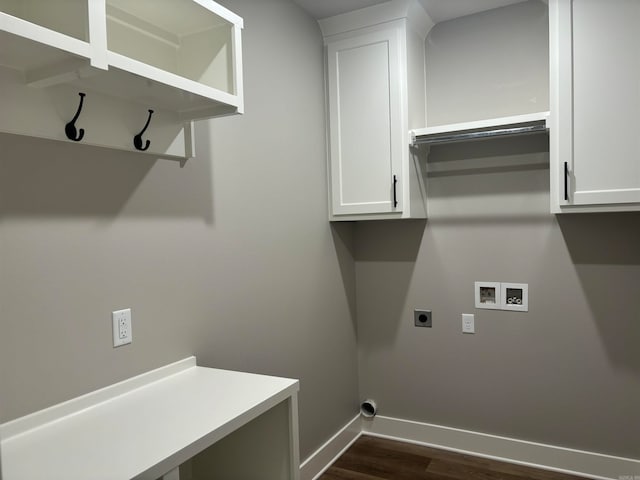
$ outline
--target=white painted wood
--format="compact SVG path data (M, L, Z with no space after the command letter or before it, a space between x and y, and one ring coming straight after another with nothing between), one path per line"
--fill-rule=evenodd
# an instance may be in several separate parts
M291 408L290 399L283 401L195 456L188 462L180 467L181 480L237 479L242 480L290 480L297 479L299 474L299 462L293 470L293 455L291 455L290 426L289 420Z
M89 26L88 30L92 49L91 61L91 65L102 70L108 69L107 54L107 38L106 23L104 19L104 14L106 7L105 0L92 0L88 2L88 20Z
M297 392L292 394L288 400L289 432L288 430L290 450L289 467L290 480L300 480L300 465L299 442L299 431L298 398Z
M301 480L314 480L318 478L361 436L362 429L361 422L361 415L358 414L305 460L300 467L300 476Z
M415 129L411 131L411 135L417 137L435 134L450 133L456 133L468 131L485 131L512 125L528 124L534 122L543 121L547 122L549 117L549 111L518 115L468 122L428 127Z
M77 479L155 479L171 471L190 458L277 405L292 398L300 388L297 380L207 368L195 366L195 358L182 361L0 426L3 480L33 480L54 478Z
M0 436L2 440L23 434L46 424L56 422L77 412L87 409L138 388L142 388L152 383L196 366L196 358L192 356L184 359L144 373L126 380L103 388L19 418L0 425Z
M240 29L244 28L243 19L231 11L219 4L210 0L191 0L208 9L218 16L226 21L235 25Z
M0 117L0 131L15 134L67 142L71 142L65 135L65 125L74 116L79 100L78 91L87 92L82 112L76 123L77 127L86 130L81 144L120 150L130 152L134 150L133 137L141 130L147 117L147 106L98 93L83 86L60 84L45 88L35 88L26 86L21 83L19 73L14 70L0 68L0 103L3 107L3 113ZM147 151L138 153L167 159L182 160L193 157L192 139L192 130L188 131L182 119L173 112L156 107L150 126L144 134L144 139L150 139L151 145Z
M400 56L399 29L388 28L360 36L329 43L328 48L329 103L330 117L330 138L333 210L333 214L376 213L402 211L401 185L397 185L396 195L399 203L397 207L393 204L393 176L401 178L401 153L397 147L399 141L401 106L397 93L399 89Z
M236 105L237 113L244 114L244 100L243 65L242 46L241 23L236 23L233 27L232 56L233 62L232 68L233 68L232 76L234 81L234 89L232 93L236 95L237 104Z
M240 113L244 110L243 95L241 41L242 19L211 0L168 0L159 8L153 0L126 1L118 0L25 0L21 2L0 1L0 68L3 72L0 90L5 91L3 109L31 111L36 106L33 102L25 109L16 98L30 97L35 90L34 98L48 98L31 117L14 122L15 117L5 118L0 126L2 131L59 140L61 132L59 122L39 122L38 117L46 118L58 114L50 106L61 102L49 87L64 85L81 92L91 92L88 96L109 98L104 106L137 104L143 113L150 108L157 112L165 111L164 119L174 118L174 129L182 130L185 122L197 119ZM114 139L112 134L122 129L118 124L131 122L130 107L123 109L121 119L105 118L93 132L107 132L104 137L82 142L136 152L127 135ZM154 114L149 132L162 133L157 127L159 115ZM170 135L154 144L164 146L176 144ZM154 154L175 156L176 151L156 150ZM184 147L177 157L188 158L188 148ZM30 127L32 122L41 124L38 128ZM188 145L189 139L183 138L180 143ZM16 97L8 95L8 91L18 93Z
M625 475L640 475L640 459L631 459L549 445L455 428L388 417L378 415L372 418L363 419L359 414L302 463L301 468L301 480L317 479L362 434L381 437L443 449L543 469L579 475L586 478L601 479L618 479Z
M574 144L573 175L574 183L573 204L640 203L640 146L637 137L640 126L640 87L640 56L632 52L633 46L637 46L640 41L640 34L637 27L640 20L640 3L617 0L606 3L574 0L572 13L573 25L573 81L574 111L573 122ZM600 29L600 35L593 35L594 29Z
M374 5L340 14L319 19L318 23L325 38L365 28L395 20L406 18L409 4L409 0L394 0L392 1L381 2L377 5Z
M562 163L572 158L572 142L560 139L571 138L572 87L571 82L571 31L563 27L570 21L570 3L552 0L549 3L549 68L550 78L549 93L550 115L548 122L549 128L550 184L550 207L551 213L560 213L560 206L568 204L564 199L564 171Z
M403 441L527 466L566 473L594 479L613 479L618 480L624 476L634 477L640 475L640 460L619 457L543 444L437 425L381 416L377 416L362 422L364 434Z
M223 112L236 109L239 100L237 96L216 89L147 64L128 58L116 53L108 52L109 65L121 71L111 73L107 76L99 76L91 77L92 86L108 94L116 94L116 86L121 86L116 95L150 105L158 105L177 112L183 120L191 120L204 118L198 113L202 110L216 108ZM185 95L184 92L189 92L193 95ZM134 76L141 77L137 80Z
M48 87L72 82L78 78L85 78L97 74L97 71L84 59L72 57L52 64L25 70L23 76L25 86L41 89ZM22 84L20 81L15 83Z
M19 53L24 44L14 37L18 37L29 40L37 44L54 48L66 53L90 59L92 55L92 50L89 43L52 30L0 11L0 29L3 33L1 38L3 47L1 53L2 65L24 69L32 67L33 58L25 58ZM46 58L41 58L42 62L46 62ZM6 57L11 54L9 61Z
M432 24L420 6L413 0L402 0L367 8L356 12L326 19L321 22L327 48L327 82L329 113L329 132L330 220L426 218L426 196L424 186L424 170L417 152L410 152L408 145L409 128L424 124L424 39ZM394 176L396 181L394 205Z
M162 476L161 480L181 480L180 476L180 472L179 468L176 468Z
M637 27L640 17L640 3L617 0L603 3L580 0L565 2L554 0L549 3L552 25L551 35L553 106L558 132L551 144L552 196L552 212L592 211L593 207L605 212L608 205L613 210L640 210L640 145L637 139L640 122L637 113L640 109L640 57L631 52L640 39ZM564 200L564 165L566 161L569 168L569 200Z

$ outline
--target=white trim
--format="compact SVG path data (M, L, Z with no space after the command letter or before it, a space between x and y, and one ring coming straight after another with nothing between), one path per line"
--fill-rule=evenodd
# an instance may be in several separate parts
M90 59L92 55L92 46L87 42L30 22L10 15L0 11L0 30L47 46L56 48L85 58Z
M598 480L608 480L640 475L640 460L607 455L504 437L448 427L380 416L376 416L372 419L362 422L363 434L402 441L527 466L547 470L576 475Z
M369 27L407 18L412 4L412 0L393 0L349 12L318 20L319 25L326 42L328 37L338 35ZM423 24L425 28L428 26L428 21L423 19ZM425 37L428 32L424 32Z
M109 65L129 73L137 75L145 79L156 81L174 88L218 102L237 108L239 103L239 96L235 94L231 94L202 83L197 82L187 78L114 52L108 50L107 57ZM108 93L116 95L113 91Z
M300 466L300 480L316 480L362 435L361 416L358 414L323 445L306 459Z
M201 6L227 21L242 28L244 27L243 18L240 17L226 8L216 2L212 2L205 0L193 0Z

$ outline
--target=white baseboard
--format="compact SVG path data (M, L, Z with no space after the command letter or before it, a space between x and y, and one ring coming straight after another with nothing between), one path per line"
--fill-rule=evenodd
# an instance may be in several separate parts
M380 416L361 420L363 434L419 444L532 467L582 476L588 478L602 480L640 480L640 460L612 456L531 442L447 427Z
M359 438L362 433L361 418L360 414L358 414L323 445L303 462L300 467L300 480L315 480L341 455Z

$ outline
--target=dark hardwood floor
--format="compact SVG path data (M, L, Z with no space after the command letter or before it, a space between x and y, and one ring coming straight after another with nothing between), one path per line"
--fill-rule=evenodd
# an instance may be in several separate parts
M586 480L581 477L532 468L483 458L373 437L367 435L360 437L318 480L470 480L474 479L487 480Z

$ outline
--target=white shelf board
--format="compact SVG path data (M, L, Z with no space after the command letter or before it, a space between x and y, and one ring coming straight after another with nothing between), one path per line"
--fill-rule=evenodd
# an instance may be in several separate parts
M110 66L108 72L83 80L89 89L95 89L103 93L123 98L146 105L150 108L161 108L179 113L183 120L194 120L211 116L207 112L218 110L222 113L235 113L239 104L239 97L144 63L113 52L107 52L107 58Z
M89 63L92 53L91 46L86 42L9 15L5 13L0 12L0 60L0 66L14 69L27 73L31 70L46 67L72 59L82 58Z
M533 113L475 121L429 127L411 130L410 137L413 144L414 140L419 137L427 137L432 135L459 134L470 132L483 132L502 129L509 127L529 125L544 122L548 130L549 111Z
M300 386L297 380L201 367L196 366L194 356L19 419L0 425L2 478L6 480L35 480L57 478L84 480L156 479L274 406L296 394Z

